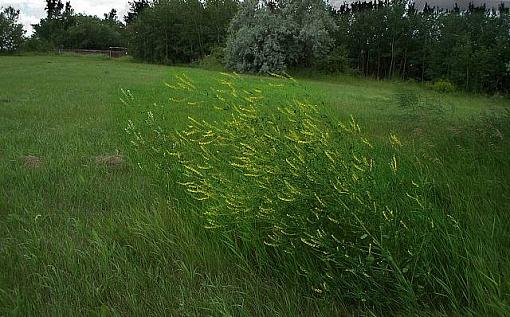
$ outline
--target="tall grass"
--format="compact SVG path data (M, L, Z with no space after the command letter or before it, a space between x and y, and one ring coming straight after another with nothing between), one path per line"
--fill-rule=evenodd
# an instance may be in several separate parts
M292 79L281 78L278 84L272 82L262 87L246 90L239 75L226 74L212 88L197 87L193 80L182 73L173 84L166 84L175 92L172 101L218 109L226 119L218 121L198 120L190 117L187 129L174 131L163 128L164 123L156 110L149 112L143 122L131 122L126 130L131 136L132 142L142 155L149 155L163 177L179 172L178 181L195 201L206 228L221 233L225 243L255 266L268 267L289 279L298 279L312 296L328 298L342 303L352 310L359 309L376 312L417 313L423 309L462 313L474 312L497 313L506 308L504 303L508 295L503 273L482 268L481 250L475 250L468 230L443 189L439 189L434 174L427 165L392 132L387 137L387 142L370 141L355 120L336 122L323 115L319 106L308 101L292 99L270 100L265 95L268 90L299 84ZM406 112L428 110L428 103L404 93L399 99ZM126 92L125 104L137 104L132 95ZM205 95L210 97L194 101L192 96Z
M87 57L25 56L0 58L0 316L350 316L355 315L508 316L510 297L510 159L510 118L504 111L509 99L462 94L439 94L412 84L331 75L300 81L250 76L236 78L194 68L182 68L102 60ZM212 154L215 170L199 171L231 180L213 190L215 196L198 202L184 184L202 178L186 174L185 161L193 168L203 161L196 141L178 137L195 125L201 129L209 124L218 129L217 135L242 130L227 143L216 140L205 148L231 150ZM247 150L238 145L242 135L260 151L278 145L282 152L248 156L257 168L281 167L267 177L272 181L270 189L253 190L256 180L243 175L245 168L232 166L233 156ZM354 242L348 245L349 254L359 254L361 262L336 257L336 251L326 247L345 244L319 237L314 227L336 235L339 225L320 215L316 219L314 210L322 210L346 228L339 231ZM253 216L245 221L226 207L222 216L208 212L227 204L218 194L227 191L244 198L242 207ZM301 191L289 202L275 198L269 206L276 211L271 215L262 214L253 198L288 192L284 180ZM394 229L399 236L378 248L353 216L358 208L368 231ZM296 135L314 141L304 145L287 139L290 131L275 134L276 140L264 139L261 130L287 126L297 128ZM395 94L412 88L425 107L403 108ZM415 259L406 251L421 243L417 268L431 268L430 278L406 267L405 259ZM346 178L345 187L366 205L334 190L330 181L356 173L358 181ZM236 107L250 108L244 90L259 99L253 104L260 121L243 119ZM380 213L385 205L409 227L390 223ZM298 168L295 176L285 159L291 157L300 152L310 163L290 162ZM338 167L322 151L324 147L347 163ZM281 224L297 237L273 230L272 221ZM306 242L321 242L316 249L297 238L301 234L313 235ZM397 267L403 276L382 295L381 288L398 277ZM310 120L322 133L293 119ZM128 108L120 103L121 86L125 90ZM128 119L137 134L125 135ZM357 264L357 275L340 268ZM366 259L371 242L375 264ZM438 105L445 109L439 114L426 108ZM303 218L289 222L285 213ZM212 229L210 220L224 225ZM396 265L390 263L386 255L391 253ZM258 128L253 133L238 127ZM351 171L353 162L363 169ZM315 175L325 182L308 180ZM354 115L359 131L348 115ZM350 203L348 212L340 202ZM328 206L321 206L314 193ZM239 97L231 95L233 85ZM333 280L325 274L336 273ZM331 168L342 172L339 177Z

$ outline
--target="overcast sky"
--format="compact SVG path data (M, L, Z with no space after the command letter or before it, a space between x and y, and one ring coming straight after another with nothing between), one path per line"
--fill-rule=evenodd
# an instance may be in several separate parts
M20 10L20 19L26 30L29 36L32 32L31 24L37 24L42 17L47 16L44 10L45 6L45 0L0 0L0 7L5 7L10 6ZM118 15L121 20L126 13L128 6L128 0L71 0L71 4L76 13L83 13L89 15L96 15L103 18L103 14L108 12L113 8L117 9ZM63 0L64 4L67 1Z

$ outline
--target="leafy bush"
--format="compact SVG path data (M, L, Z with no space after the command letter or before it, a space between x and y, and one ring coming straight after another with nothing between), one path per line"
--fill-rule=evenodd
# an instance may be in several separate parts
M210 54L200 59L196 64L200 67L204 69L213 70L223 70L225 66L224 65L225 54L224 53L224 48L220 47L216 47L212 49Z
M173 167L168 158L173 156L182 173L180 183L199 204L207 228L224 233L240 245L250 246L248 253L271 252L274 258L269 264L274 268L296 276L302 276L305 284L317 293L340 297L344 302L396 309L407 306L431 301L437 305L450 302L460 293L450 285L459 278L453 268L453 254L463 254L463 249L455 243L440 243L459 234L458 222L435 206L431 197L438 194L427 180L414 179L413 175L419 175L411 161L401 154L402 142L392 133L388 139L390 146L376 146L366 139L355 121L336 123L321 115L319 107L308 102L297 100L268 105L262 89L243 89L238 76L228 75L221 82L223 87L204 91L217 91L216 98L208 101L208 105L229 113L227 122L208 122L191 118L187 129L171 134L161 127L158 116L151 112L142 124L131 122L127 130L132 137L132 143L141 151L153 155L155 164L166 174ZM180 76L178 83L169 87L187 95L186 103L201 92L187 76ZM128 93L125 100L129 104L133 97Z
M456 89L454 84L447 80L443 79L436 81L430 86L432 90L443 93L451 93L455 91Z

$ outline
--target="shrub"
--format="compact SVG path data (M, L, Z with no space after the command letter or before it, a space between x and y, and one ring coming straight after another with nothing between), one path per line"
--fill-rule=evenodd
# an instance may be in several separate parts
M210 54L198 60L197 65L202 68L210 70L223 70L225 66L224 65L224 48L220 47L216 47L212 49Z
M230 24L225 55L227 68L240 72L277 73L285 71L287 67L300 65L305 66L311 66L318 60L325 58L333 45L332 32L336 26L328 12L324 2L312 0L300 1L277 1L270 3L249 0L242 3L238 12Z
M431 85L431 89L438 92L445 93L451 93L455 91L455 85L449 81L445 79L441 79L441 80L436 81Z
M353 119L343 123L336 123L321 115L319 107L306 101L281 101L268 105L262 92L270 88L245 90L238 84L239 78L231 74L222 81L223 88L214 87L212 91L218 92L215 100L209 100L209 106L229 112L226 122L207 122L191 118L187 129L170 134L160 127L157 117L151 112L143 124L130 123L127 130L133 137L133 144L142 151L149 151L164 173L168 173L169 157L174 157L183 174L180 183L199 204L207 228L224 233L239 244L251 246L248 253L267 252L275 256L271 267L288 275L301 276L308 287L319 294L338 297L344 302L396 309L430 301L438 305L451 301L460 291L450 289L457 277L450 267L453 253L462 254L463 250L454 243L442 243L459 234L457 222L434 205L428 198L436 192L427 180L413 179L412 175L419 175L410 161L400 155L402 143L394 133L389 136L389 146L374 146L363 135L359 126ZM181 76L178 83L169 87L186 92L189 98L201 91L188 77ZM125 101L133 98L128 94Z

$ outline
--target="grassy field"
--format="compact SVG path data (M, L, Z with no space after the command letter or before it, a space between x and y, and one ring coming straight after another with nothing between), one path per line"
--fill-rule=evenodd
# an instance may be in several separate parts
M304 78L290 84L281 79L242 75L240 89L261 89L269 107L283 106L295 99L306 100L318 105L320 114L333 121L348 121L351 114L374 145L376 156L385 157L391 147L390 134L395 134L404 146L401 150L403 179L428 184L423 194L434 212L447 214L453 220L458 231L432 235L423 249L431 250L429 264L442 271L433 281L443 289L428 298L394 299L391 305L377 305L379 298L370 298L369 303L345 300L340 291L316 292L298 274L293 258L266 256L268 251L241 247L217 231L205 229L202 213L208 206L191 198L177 182L180 174L178 164L161 167L153 156L135 148L125 130L130 120L142 125L148 111L157 115L158 125L165 131L183 130L189 125L188 117L221 122L231 117L229 111L218 111L208 103L223 74L206 70L149 65L91 57L36 56L32 57L0 57L0 316L88 315L93 316L156 315L266 316L411 315L510 315L510 126L508 98L458 94L439 94L413 83L380 82L345 76L319 76ZM384 205L405 209L398 197L408 192L385 185L381 177L374 191ZM192 91L170 89L184 74L192 80L196 89ZM418 108L408 105L407 99L423 101ZM127 105L122 102L126 93L135 99ZM165 150L171 142L150 144ZM443 254L445 258L432 258L433 254Z

